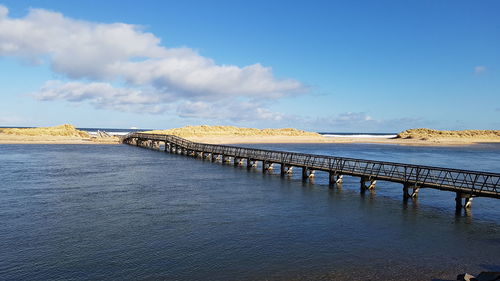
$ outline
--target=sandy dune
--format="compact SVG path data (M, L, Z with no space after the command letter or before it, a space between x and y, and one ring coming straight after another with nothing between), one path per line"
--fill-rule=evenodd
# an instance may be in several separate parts
M334 137L325 137L317 133L289 128L281 129L266 129L244 128L229 126L191 126L166 130L147 131L148 133L167 134L173 134L197 142L217 144L262 143L379 143L384 144L445 146L454 145L467 145L484 142L500 143L500 130L476 130L454 131L442 131L427 129L412 129L399 133L397 138L388 139L378 138ZM91 137L85 132L78 130L73 126L68 124L54 127L0 129L0 144L12 144L16 143L25 144L31 143L36 144L115 144L120 142L118 137L101 138Z
M119 138L115 137L105 138L98 138L92 137L86 132L78 130L73 126L68 124L50 127L26 128L8 128L0 129L0 144L114 144L119 143Z
M165 130L148 131L148 133L171 134L186 138L192 141L198 142L218 144L259 143L376 143L389 144L412 145L467 145L482 142L500 142L500 131L487 130L485 131L476 130L460 131L441 131L426 129L414 129L405 131L399 134L397 138L388 139L380 138L332 137L325 137L317 133L293 129L265 129L243 128L228 126L187 126L187 127Z

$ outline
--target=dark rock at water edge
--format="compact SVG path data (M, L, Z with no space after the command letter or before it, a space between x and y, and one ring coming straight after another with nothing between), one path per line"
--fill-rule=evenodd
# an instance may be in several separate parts
M458 275L457 278L458 281L500 281L500 272L482 272L476 277L474 277L474 276L467 273Z

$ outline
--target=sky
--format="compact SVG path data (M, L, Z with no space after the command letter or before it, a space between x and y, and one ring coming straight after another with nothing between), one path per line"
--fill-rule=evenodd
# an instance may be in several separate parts
M0 126L49 126L70 123L78 127L124 128L134 127L155 129L207 124L267 128L292 127L323 132L398 132L409 128L460 129L500 129L500 1L421 0L365 1L240 1L236 0L192 1L114 1L0 0Z

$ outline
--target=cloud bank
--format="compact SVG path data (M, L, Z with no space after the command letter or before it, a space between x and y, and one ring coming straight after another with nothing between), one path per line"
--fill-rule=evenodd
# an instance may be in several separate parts
M274 76L270 67L265 67L258 63L242 67L231 65L218 65L211 59L203 56L189 48L171 48L161 45L161 40L153 34L146 32L139 26L123 23L98 23L73 19L56 12L40 9L31 9L24 18L10 18L7 7L0 5L0 56L15 57L34 64L48 63L54 72L64 76L68 81L47 81L34 96L41 100L65 100L69 102L87 102L98 108L135 112L162 113L173 109L182 117L225 118L233 118L231 112L240 109L254 110L258 116L275 120L281 114L269 112L264 103L255 101L262 99L278 99L306 92L306 88L301 82L291 79L278 79ZM207 110L202 113L195 112L195 108Z

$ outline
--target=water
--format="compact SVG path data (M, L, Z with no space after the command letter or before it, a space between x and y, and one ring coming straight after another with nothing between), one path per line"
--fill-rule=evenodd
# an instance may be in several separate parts
M325 174L319 173L313 183L303 183L297 176L282 179L279 175L262 173L258 168L253 170L123 145L0 145L0 280L332 280L454 280L458 273L500 269L500 212L497 199L475 198L471 215L454 216L454 194L424 189L416 203L403 204L401 186L379 181L375 193L359 194L359 179L346 177L342 189L328 190ZM500 168L500 147L493 145L462 147L417 147L369 144L268 144L250 146L295 151L491 171L498 172Z
M120 136L126 135L126 134L135 132L148 131L152 129L147 129L131 128L127 129L119 128L78 128L76 129L84 131L92 135L97 135L98 131L103 131L111 135Z
M397 137L397 133L354 133L334 132L320 132L318 133L326 137L348 138L393 138Z

